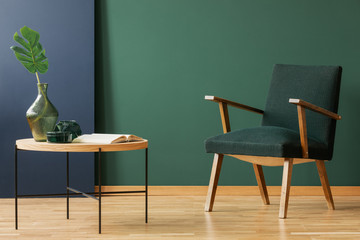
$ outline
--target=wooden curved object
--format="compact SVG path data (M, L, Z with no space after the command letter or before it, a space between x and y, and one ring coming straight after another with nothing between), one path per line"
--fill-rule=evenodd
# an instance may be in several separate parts
M16 141L16 145L18 150L40 151L63 152L98 152L101 147L101 152L124 151L128 151L135 150L144 149L148 147L148 142L145 138L143 141L137 141L131 142L110 144L96 143L56 143L40 142L36 142L32 137L27 139L21 139Z

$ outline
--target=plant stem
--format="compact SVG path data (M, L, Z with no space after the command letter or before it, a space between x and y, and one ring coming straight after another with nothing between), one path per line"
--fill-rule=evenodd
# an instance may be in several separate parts
M39 85L40 83L39 77L37 72L35 72L37 79Z

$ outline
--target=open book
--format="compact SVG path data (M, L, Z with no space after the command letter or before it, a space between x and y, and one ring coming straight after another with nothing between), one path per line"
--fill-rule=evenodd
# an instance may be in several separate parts
M135 141L139 141L143 140L142 138L134 135L124 134L102 134L94 133L92 134L85 134L80 136L73 140L74 143L101 143L108 144L119 143Z

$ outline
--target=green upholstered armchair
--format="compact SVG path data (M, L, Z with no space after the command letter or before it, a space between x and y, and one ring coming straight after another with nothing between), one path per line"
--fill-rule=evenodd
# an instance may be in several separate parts
M219 177L224 154L253 164L254 169L261 196L264 204L269 204L269 199L262 169L262 165L267 166L283 166L283 173L279 218L286 218L288 205L291 177L293 164L312 162L316 164L327 203L329 209L334 209L334 204L326 171L324 160L332 160L335 134L336 121L342 117L337 114L342 67L338 66L309 66L276 64L274 68L270 87L264 111L214 96L205 96L205 100L216 101L219 105L221 118L224 134L208 138L205 142L206 152L215 154L213 164L205 207L205 211L212 211ZM262 123L260 127L248 128L231 132L227 106L232 106L262 115Z

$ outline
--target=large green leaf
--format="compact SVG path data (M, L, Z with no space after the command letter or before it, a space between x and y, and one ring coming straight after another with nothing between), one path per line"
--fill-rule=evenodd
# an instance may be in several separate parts
M37 63L38 62L41 62L47 59L45 55L41 54L36 58Z
M40 37L39 33L31 29L26 26L24 26L24 27L20 29L20 31L22 35L29 43L32 48L36 46L38 42Z
M36 47L34 49L34 54L35 56L39 55L39 54L43 49L42 50L42 46L39 42Z
M11 49L13 50L16 57L25 68L31 73L39 72L40 73L46 73L48 69L48 61L45 55L45 50L39 42L40 37L39 33L25 26L19 30L22 34L23 38L18 35L17 31L14 35L14 40L23 47L16 46L12 46Z
M44 60L46 61L40 63L35 66L37 71L38 71L38 72L43 74L44 73L48 70L48 60Z
M25 50L24 49L17 46L12 46L11 48L13 51L18 53L21 54L25 55L29 57L32 57L32 54L29 52Z
M21 62L27 70L31 73L35 73L36 71L35 65L31 63L25 62Z
M33 63L33 60L30 56L30 58L26 56L22 55L17 52L15 52L15 55L17 59L21 62L24 62Z
M30 51L31 48L29 43L26 42L23 38L19 36L17 32L15 32L14 37L13 35L14 40L20 44L29 51Z

